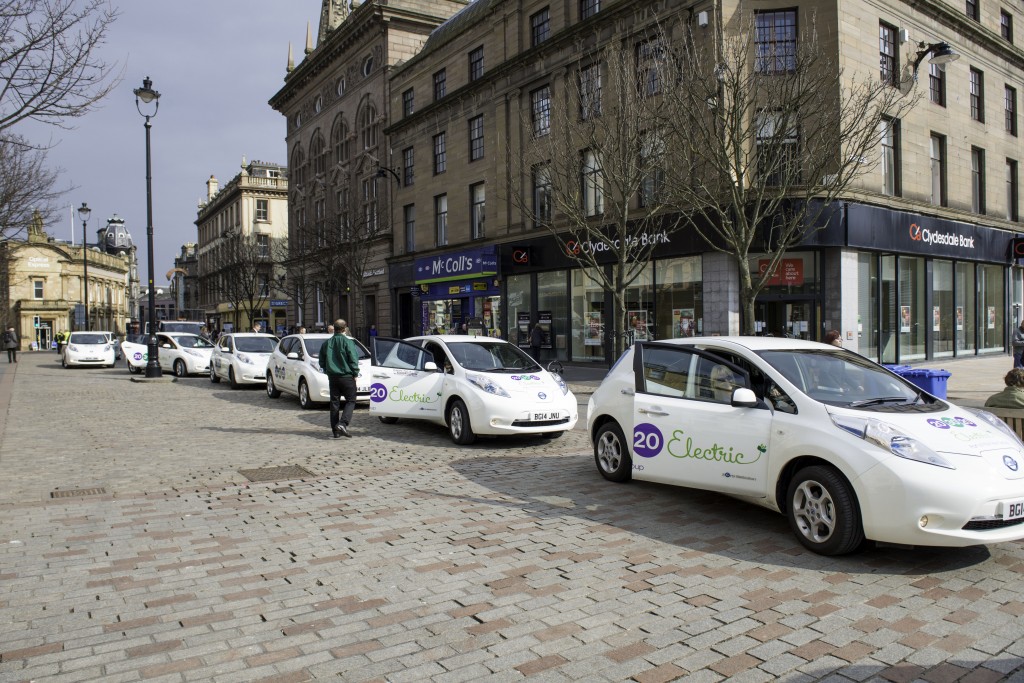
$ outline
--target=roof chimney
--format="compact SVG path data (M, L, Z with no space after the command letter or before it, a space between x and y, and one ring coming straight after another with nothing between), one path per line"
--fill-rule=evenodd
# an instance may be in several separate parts
M218 180L212 174L206 184L207 188L208 196L207 195L208 200L212 200L217 193L219 188Z

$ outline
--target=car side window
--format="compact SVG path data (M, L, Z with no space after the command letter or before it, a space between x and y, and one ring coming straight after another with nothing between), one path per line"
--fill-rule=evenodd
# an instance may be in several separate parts
M286 356L291 353L294 347L296 339L292 337L290 337L283 340L280 345L280 350L282 355Z
M425 351L429 354L429 359L433 360L437 366L439 372L444 372L451 375L453 371L452 365L447 355L442 347L438 343L427 341L424 346Z
M750 381L750 387L758 398L770 403L775 410L795 414L797 413L796 405L787 394L755 365L747 360L731 352L715 348L710 350L725 360L747 371Z
M693 354L685 350L656 347L645 347L643 352L642 381L641 392L676 398L692 398L692 382L691 369L694 359Z

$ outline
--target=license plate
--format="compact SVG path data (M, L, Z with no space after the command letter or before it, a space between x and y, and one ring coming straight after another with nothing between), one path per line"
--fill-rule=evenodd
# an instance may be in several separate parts
M1004 501L1000 503L1002 513L1003 521L1017 519L1024 517L1024 499L1018 499L1020 500Z
M541 413L532 413L532 421L544 421L555 420L560 419L560 412L543 412Z

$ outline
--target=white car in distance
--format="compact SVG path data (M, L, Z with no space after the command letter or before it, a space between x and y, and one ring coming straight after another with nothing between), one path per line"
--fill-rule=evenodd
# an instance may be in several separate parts
M90 332L80 331L71 333L68 343L64 345L62 360L63 367L88 366L113 367L116 362L116 354L115 345L104 332Z
M370 412L388 424L407 418L424 420L446 426L453 441L459 445L473 443L477 435L532 435L555 439L574 427L578 419L577 400L560 377L545 370L517 346L501 339L460 335L432 335L404 340L376 337L372 339L372 376Z
M309 409L318 404L323 405L329 403L330 397L328 379L319 364L319 354L321 346L332 335L325 333L292 334L283 338L271 354L266 373L266 390L269 398L277 398L283 393L296 396L302 409ZM365 346L353 338L359 355L360 376L357 380L357 403L369 401L370 397L369 379L370 355Z
M278 343L278 338L270 334L254 333L233 333L221 335L218 339L211 354L209 373L211 382L217 383L226 378L233 390L248 384L263 385L266 381L266 371L270 356Z

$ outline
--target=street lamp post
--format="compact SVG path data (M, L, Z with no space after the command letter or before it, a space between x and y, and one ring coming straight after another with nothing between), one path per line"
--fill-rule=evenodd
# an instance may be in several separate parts
M138 112L145 118L146 160L147 222L148 274L148 306L147 321L149 326L148 349L148 357L145 378L158 378L162 375L158 361L158 350L156 342L154 268L153 233L151 160L150 132L151 128L150 119L156 116L158 110L160 93L152 89L152 80L147 76L143 81L143 86L134 90ZM153 104L152 113L143 112L142 104L148 105Z
M91 210L84 201L78 210L78 214L83 224L83 293L85 324L85 330L89 330L90 325L88 290L88 260L87 253L88 249L87 226L87 222L91 214Z

